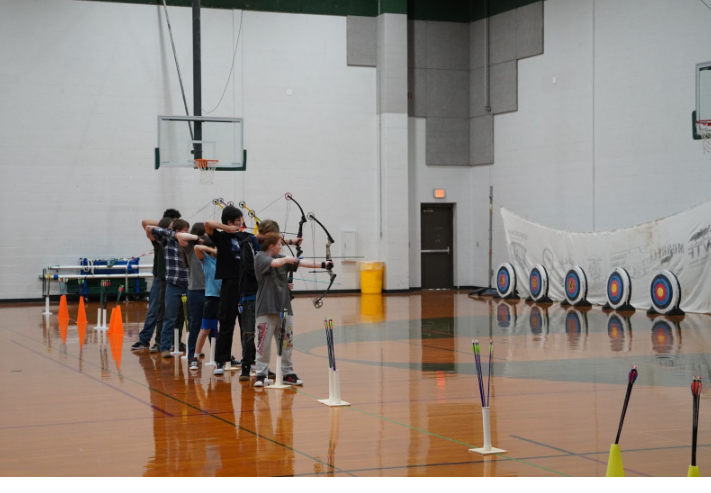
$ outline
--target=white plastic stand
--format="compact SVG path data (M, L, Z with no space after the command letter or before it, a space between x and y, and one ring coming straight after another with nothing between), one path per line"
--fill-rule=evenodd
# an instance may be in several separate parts
M481 455L488 455L505 453L508 451L501 449L492 447L491 441L490 422L490 408L486 407L482 407L482 415L484 435L484 446L481 448L474 448L468 450L471 452L477 453Z
M203 365L205 366L216 366L215 358L216 350L216 338L210 337L209 336L210 344L210 358L208 362Z
M289 388L292 386L283 384L282 363L282 356L277 356L276 365L277 365L276 372L276 376L275 381L271 384L264 387L270 389L280 389ZM266 385L266 379L265 382Z
M339 373L338 370L333 370L329 368L329 399L322 399L317 402L319 402L330 407L343 406L350 406L351 404L347 402L341 400L340 383Z
M174 350L169 354L176 355L181 355L182 353L180 350L179 330L178 328L174 328Z
M95 330L104 331L108 330L108 327L106 323L107 319L107 311L108 310L99 308L98 310L97 317L97 324L94 328Z
M50 311L49 302L49 295L45 296L45 310L43 313L43 315L52 315L52 312Z

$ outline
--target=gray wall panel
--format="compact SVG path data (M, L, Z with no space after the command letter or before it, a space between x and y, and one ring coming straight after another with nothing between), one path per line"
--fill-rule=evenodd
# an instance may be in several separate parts
M515 111L517 110L517 60L490 66L490 90L491 112L494 114Z
M422 69L426 68L426 59L427 27L428 21L408 21L408 67L413 68Z
M426 129L426 165L460 165L467 166L470 164L469 149L469 118L427 118Z
M373 17L347 16L347 64L350 66L375 66L377 57L377 19Z
M484 117L472 118L470 121L470 165L494 164L494 119L493 115L483 116Z
M465 23L443 22L429 21L427 24L427 43L426 48L427 64L427 68L438 69L465 70L469 70L469 25Z
M517 9L516 32L516 58L518 59L542 54L544 37L543 26L543 1L542 1Z
M427 117L427 70L423 69L408 69L408 84L409 88L408 92L413 96L408 101L408 112L410 116L419 117Z
M516 59L516 10L492 16L489 20L490 54L489 64L497 64Z
M454 117L469 118L469 71L465 70L438 70L430 69L426 71L427 77L427 111L427 116L438 117Z
M470 56L469 69L471 70L484 67L485 63L485 52L486 48L485 43L485 20L483 19L470 23L470 33L469 50Z

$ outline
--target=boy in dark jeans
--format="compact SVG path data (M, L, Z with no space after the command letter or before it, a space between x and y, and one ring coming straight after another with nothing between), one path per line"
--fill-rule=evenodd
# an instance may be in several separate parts
M243 219L242 212L236 207L229 205L223 209L220 222L210 220L205 222L205 230L217 248L217 261L215 275L216 280L222 280L220 292L220 304L218 317L219 327L215 356L216 366L213 374L222 375L226 369L235 370L240 368L241 362L237 361L231 354L235 323L238 318L238 312L240 299L241 243L253 235L247 233L239 232ZM242 336L241 321L240 322L240 340Z

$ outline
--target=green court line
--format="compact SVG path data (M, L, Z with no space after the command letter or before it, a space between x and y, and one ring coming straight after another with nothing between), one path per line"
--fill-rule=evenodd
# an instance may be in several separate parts
M384 421L438 438L471 448L478 448L474 445L468 444L449 437L444 436L399 422L386 417L382 416L351 406L343 406L346 408L353 411L359 412ZM571 477L573 476L567 474L519 459L507 455L497 454L497 457L501 457L554 473L561 476ZM318 400L318 397L298 389L294 389L296 392Z

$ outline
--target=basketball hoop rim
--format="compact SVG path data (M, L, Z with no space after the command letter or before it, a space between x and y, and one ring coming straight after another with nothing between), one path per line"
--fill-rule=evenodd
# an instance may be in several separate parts
M212 167L216 167L216 166L219 161L220 160L204 159L195 159L194 161L194 165L195 169L197 169L204 170Z
M711 127L711 119L706 119L708 120L697 120L696 123L698 126L702 126Z

